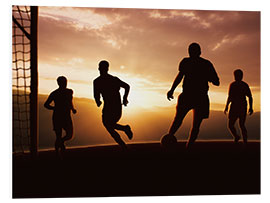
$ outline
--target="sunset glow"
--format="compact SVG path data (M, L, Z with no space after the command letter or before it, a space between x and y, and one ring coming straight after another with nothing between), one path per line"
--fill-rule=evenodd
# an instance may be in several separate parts
M129 103L130 110L137 107L150 108L159 106L164 107L177 104L175 98L173 102L167 102L166 93L169 89L178 71L178 65L181 59L188 56L187 48L190 43L196 41L202 46L202 57L210 60L214 65L219 75L221 82L221 87L210 87L211 110L223 110L229 85L233 80L232 71L240 67L244 72L244 80L250 85L254 98L254 111L260 111L260 12L208 11L133 9L51 7L39 7L39 55L40 93L47 94L57 87L56 78L60 75L65 75L69 81L68 86L74 90L74 96L93 99L92 90L93 79L99 75L97 68L99 60L107 59L110 63L110 73L117 76L122 80L130 84L131 88ZM181 90L181 84L174 95L176 99Z

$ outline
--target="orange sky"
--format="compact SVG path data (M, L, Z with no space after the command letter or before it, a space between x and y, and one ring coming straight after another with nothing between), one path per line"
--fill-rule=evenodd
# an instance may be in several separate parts
M92 98L92 80L98 76L97 65L100 60L105 59L110 62L110 73L131 84L130 100L130 110L136 110L137 106L146 108L175 105L176 99L172 102L167 102L166 93L170 88L178 70L178 65L181 59L187 56L187 47L192 42L198 42L202 48L202 57L210 60L214 65L221 81L221 87L210 86L211 109L222 110L226 101L228 87L233 79L232 71L240 67L244 72L244 79L250 86L253 94L255 111L260 111L260 12L210 11L176 10L130 9L88 8L54 7L39 7L39 72L40 78L39 85L39 91L46 94L57 88L56 79L59 75L65 75L69 80L68 86L74 90L74 96ZM176 91L175 96L181 91L181 84Z

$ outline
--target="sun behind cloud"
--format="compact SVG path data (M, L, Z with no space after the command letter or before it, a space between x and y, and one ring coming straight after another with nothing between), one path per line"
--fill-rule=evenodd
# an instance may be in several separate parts
M214 108L220 110L226 99L229 84L233 81L233 71L237 68L241 68L244 72L244 79L252 88L254 99L254 109L260 111L260 12L175 10L157 9L129 9L107 8L83 8L61 7L40 7L39 22L39 51L40 93L47 93L56 87L55 79L60 75L65 75L69 80L69 84L74 90L74 96L79 97L93 98L92 91L92 82L99 74L97 68L98 62L104 59L110 61L110 73L126 81L131 85L130 100L130 108L140 107L149 108L156 106L164 107L176 104L166 101L166 94L178 72L178 66L181 59L188 56L187 48L190 43L196 41L202 46L202 57L209 59L214 65L221 79L221 86L217 88L210 85L209 95ZM181 84L176 92L175 97L181 92Z

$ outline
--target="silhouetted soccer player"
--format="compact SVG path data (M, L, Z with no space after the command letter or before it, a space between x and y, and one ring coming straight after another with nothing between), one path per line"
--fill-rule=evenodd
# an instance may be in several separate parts
M132 139L133 134L129 125L121 125L117 123L120 119L122 114L122 105L120 93L119 91L121 87L125 89L125 92L123 98L123 105L128 105L128 100L127 100L130 88L128 84L122 81L118 78L107 73L109 69L109 63L104 60L99 63L99 68L100 76L94 80L94 97L98 108L102 103L100 100L100 96L102 96L104 103L102 113L102 120L103 124L107 130L116 142L124 149L126 149L126 143L122 140L120 136L115 130L119 130L125 132L129 139Z
M229 93L224 112L225 114L227 113L229 104L230 104L229 116L229 121L228 125L229 129L230 130L235 142L238 142L240 138L235 128L235 123L238 118L239 120L239 124L241 131L244 143L247 143L247 130L245 126L245 123L247 111L247 104L246 97L250 98L249 99L249 112L250 116L253 112L253 100L251 92L249 87L248 84L243 81L242 82L243 77L243 73L242 70L238 69L234 71L234 73L235 81L231 83L229 89Z
M44 104L44 107L50 110L53 110L53 118L52 116L53 124L53 128L56 134L55 149L57 153L60 147L61 150L65 150L65 147L64 142L71 139L73 135L73 125L71 117L71 110L74 114L77 112L74 108L72 100L73 98L73 90L66 88L67 86L67 79L63 76L61 76L57 78L57 82L59 86L59 88L55 90L50 94L48 98ZM66 134L63 138L62 136L62 129L64 129L66 133ZM54 106L51 105L52 102L54 102Z
M210 82L217 86L220 84L218 76L211 62L205 59L200 57L201 53L201 49L198 43L193 43L189 45L188 51L190 57L185 58L180 62L179 67L179 72L173 83L171 88L167 95L168 100L173 99L173 94L175 89L180 83L183 78L183 89L181 94L179 95L175 118L169 130L169 135L174 135L178 129L181 125L183 120L188 112L193 108L193 125L190 133L188 142L186 146L189 147L197 138L202 120L209 117L209 104L208 91L209 89L208 82Z

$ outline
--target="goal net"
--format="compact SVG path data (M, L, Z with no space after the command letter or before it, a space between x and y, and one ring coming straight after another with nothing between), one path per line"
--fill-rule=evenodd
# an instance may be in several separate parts
M13 152L26 152L37 153L37 147L38 135L37 130L37 88L38 84L37 71L37 11L38 13L37 7L27 6L12 6L12 90L13 116L12 114L13 122Z

